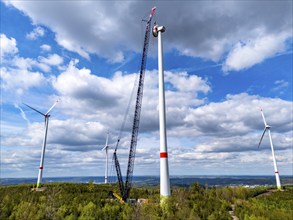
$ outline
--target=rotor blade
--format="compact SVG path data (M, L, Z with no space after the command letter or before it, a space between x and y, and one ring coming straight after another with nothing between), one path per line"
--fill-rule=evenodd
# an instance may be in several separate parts
M108 144L108 140L109 132L107 133L106 142L104 148L101 150L105 150L108 146L109 148Z
M108 146L108 142L109 132L107 134L106 142L105 146Z
M258 149L259 148L265 133L267 129L266 126L261 137L260 141L258 145Z
M267 125L264 114L262 109L260 109L262 116L265 126L267 126Z
M43 113L28 105L24 103L23 104L25 105L38 113L44 116L46 115L44 114Z
M59 101L58 99L47 112L46 115L52 110Z

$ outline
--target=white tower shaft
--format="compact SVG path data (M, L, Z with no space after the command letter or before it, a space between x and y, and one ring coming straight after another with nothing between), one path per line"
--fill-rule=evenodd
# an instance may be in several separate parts
M108 182L108 147L106 147L105 151L106 149L106 161L105 176L105 184L109 183Z
M42 181L43 170L44 160L45 152L47 137L48 126L49 120L49 116L47 115L45 115L45 130L43 144L42 148L40 164L38 178L37 183L37 187L38 189Z
M269 138L272 152L273 161L275 174L277 187L279 189L281 189L281 184L279 176L278 168L277 167L277 163L275 157L273 145L271 136L270 129L268 129Z
M106 141L105 146L102 150L105 150L106 152L106 157L105 164L106 162L105 167L105 184L109 183L108 182L108 147L109 149L108 143L109 133L107 133Z
M166 29L163 27L158 27L158 67L159 89L159 113L160 135L160 193L162 197L168 197L171 195L170 188L169 171L168 162L167 139L166 131L165 98L164 79L163 56L162 33Z

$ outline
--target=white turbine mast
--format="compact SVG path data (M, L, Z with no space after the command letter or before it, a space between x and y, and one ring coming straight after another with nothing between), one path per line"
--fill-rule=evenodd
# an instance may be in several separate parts
M60 100L57 100L49 109L45 114L28 105L24 103L23 104L25 105L36 112L44 116L45 120L45 129L43 143L41 155L41 159L40 162L38 178L37 183L37 189L39 188L42 181L43 170L44 164L45 151L47 139L48 127L50 114L49 114L58 102Z
M153 36L158 38L158 68L159 90L159 110L160 144L160 183L161 205L165 206L164 205L167 198L171 196L170 183L169 173L168 156L167 142L166 123L166 115L165 98L164 77L163 54L163 50L162 33L165 32L165 27L161 26L155 25L152 30Z
M108 147L109 149L108 140L109 132L107 133L106 142L104 148L101 150L105 150L106 154L106 157L105 164L106 162L105 167L105 184L109 183L108 182Z
M264 136L267 130L269 137L272 153L273 161L275 173L277 188L280 189L281 189L281 184L279 176L279 174L276 161L274 151L270 129L271 128L266 122L264 114L262 109L260 109L262 116L265 127L260 140L259 145L258 143L258 148L259 148Z

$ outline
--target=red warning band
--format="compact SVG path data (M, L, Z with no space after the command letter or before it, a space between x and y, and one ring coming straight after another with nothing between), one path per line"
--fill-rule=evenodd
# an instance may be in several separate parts
M280 172L276 171L275 174L278 174Z
M41 171L43 168L44 167L40 167Z
M160 158L168 158L168 156L167 152L160 152Z

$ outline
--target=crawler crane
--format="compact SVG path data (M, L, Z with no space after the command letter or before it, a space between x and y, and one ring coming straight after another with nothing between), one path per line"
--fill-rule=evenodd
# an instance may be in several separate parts
M147 56L151 27L151 22L156 8L154 7L151 12L147 21L146 19L146 28L145 32L143 49L142 56L140 71L138 87L137 92L135 110L132 131L129 154L127 170L126 179L124 184L123 180L120 167L117 155L117 147L120 140L119 139L113 156L120 190L122 200L125 202L127 201L132 185L132 181L134 165L135 156L137 143L137 139L139 128L140 116L142 103L143 91L145 72Z

